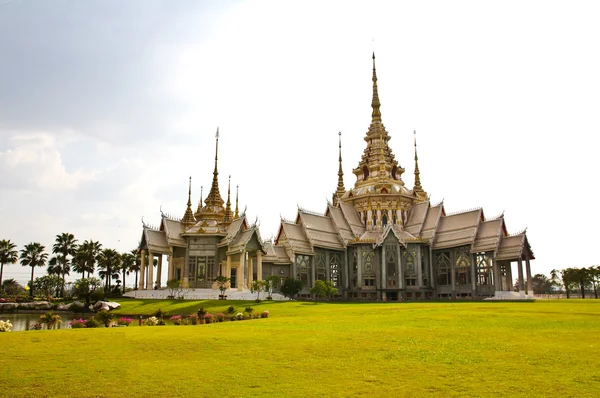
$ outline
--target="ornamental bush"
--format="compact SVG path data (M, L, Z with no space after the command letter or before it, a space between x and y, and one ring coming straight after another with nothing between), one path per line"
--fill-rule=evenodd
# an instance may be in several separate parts
M117 324L120 325L125 326L129 326L133 323L133 319L131 318L121 317L117 320Z
M229 306L226 312L229 314L234 314L235 312L235 307L233 306Z
M79 319L73 319L69 324L73 329L78 328L85 328L86 326L87 320L81 318Z
M263 311L260 315L261 318L268 318L270 313L268 312L270 311L267 310Z
M143 324L146 326L155 326L157 325L159 321L157 317L153 316L146 319Z
M36 330L42 330L43 325L40 323L33 323L32 325L31 323L28 329L29 330L31 331Z
M0 320L0 332L9 332L11 331L13 326L11 322L8 320L4 321Z
M114 314L109 312L109 311L104 310L100 310L95 316L96 319L106 327L110 327Z
M206 313L203 318L206 324L209 324L214 322L214 315L209 313Z
M253 308L251 307L246 307L245 312L248 312L246 313L251 314L253 312Z
M42 324L46 324L48 330L52 329L56 325L61 323L61 317L58 315L54 314L54 311L50 311L40 316L40 320Z
M225 315L222 313L218 313L216 316L216 321L221 322L223 322L225 318Z
M173 322L174 326L175 324L176 326L181 325L182 320L182 316L180 315L175 315L168 319Z
M102 326L102 325L95 317L91 317L93 318L88 319L85 326L87 327L85 328L98 328Z
M242 313L237 313L235 316L236 319L239 320L243 320L244 318L244 314Z

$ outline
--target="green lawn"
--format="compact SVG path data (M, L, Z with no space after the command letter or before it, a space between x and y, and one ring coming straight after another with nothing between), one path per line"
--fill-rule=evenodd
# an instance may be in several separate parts
M257 312L268 308L272 317L265 319L192 326L143 327L0 333L0 396L15 397L70 396L114 397L127 396L169 397L176 396L267 396L271 397L342 396L525 396L600 397L600 300L542 301L523 303L481 302L420 303L344 303L264 302L259 304L228 301L184 301L122 300L122 314L148 314L161 307L171 315L195 312L201 305L213 313L232 305L242 309L251 304Z

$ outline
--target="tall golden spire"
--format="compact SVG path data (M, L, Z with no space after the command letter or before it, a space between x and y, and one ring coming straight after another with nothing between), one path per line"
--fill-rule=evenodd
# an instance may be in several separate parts
M239 185L236 185L236 204L234 218L235 219L239 218L238 200L239 189Z
M421 185L420 178L420 173L418 165L417 145L416 140L416 130L414 130L414 142L415 154L414 158L415 162L415 172L414 170L415 178L415 184L413 190L413 192L419 196L426 196L426 192L423 189Z
M378 95L377 79L375 61L375 56L374 51L372 56L373 62L373 75L372 79L373 83L373 92L372 103L371 105L373 110L372 113L372 120L373 122L377 121L381 122L380 101Z
M229 223L232 219L231 203L230 198L231 175L229 175L228 188L227 202L226 205L224 221Z
M334 206L337 202L336 198L339 198L346 192L343 180L342 158L341 145L341 132L339 132L339 161L338 178L338 182L336 191L334 195Z
M224 202L220 194L218 184L218 152L219 134L219 130L217 127L216 138L215 163L213 175L213 179L210 191L205 202L207 206L222 206Z
M201 193L200 198L196 212L194 215L197 220L199 218L199 214L201 213L203 205L203 186L201 186Z
M191 175L189 178L189 185L188 196L187 207L181 222L186 228L188 228L193 225L195 221L191 206L192 206L191 199Z

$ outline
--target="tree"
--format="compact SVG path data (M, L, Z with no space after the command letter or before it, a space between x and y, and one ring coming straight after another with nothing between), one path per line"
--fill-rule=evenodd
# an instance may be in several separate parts
M17 262L18 258L18 253L16 249L16 245L9 240L1 240L0 243L0 286L2 286L3 271L4 265L13 264Z
M85 240L82 245L79 246L76 256L78 259L78 267L76 272L82 272L82 278L84 278L86 272L89 279L91 273L92 275L95 270L95 266L101 254L102 246L98 241L89 240Z
M126 277L135 265L136 261L136 259L135 255L129 252L126 252L121 254L121 269L123 277L123 293L125 293L126 287L125 288L126 282Z
M105 285L104 290L107 295L110 291L111 279L115 279L119 277L119 273L121 261L121 256L116 250L112 249L104 249L101 253L99 260L99 269L100 267L99 276L105 280Z
M76 294L78 298L85 298L86 305L89 305L90 303L91 294L95 291L102 285L101 281L98 278L93 277L89 278L82 278L76 281L75 280L74 289Z
M62 278L58 275L48 275L36 278L33 284L34 289L42 294L47 300L51 300L54 294L60 290L62 283Z
M571 270L572 274L572 280L578 284L581 292L581 297L585 300L585 289L591 282L592 277L591 274L587 268L575 268Z
M263 282L258 280L253 280L251 286L251 293L257 293L257 296L256 301L260 301L260 292L263 291Z
M546 275L542 274L535 274L532 278L532 285L533 293L538 294L550 294L555 292L554 285L551 278L550 280Z
M20 284L14 279L8 279L3 281L1 288L7 296L11 296L15 298L24 291L24 287Z
M141 264L140 263L140 257L137 252L137 249L135 249L130 252L130 254L134 256L134 261L130 268L131 272L135 272L135 279L134 290L138 290L138 276L140 269Z
M574 268L566 268L568 269L559 270L553 269L551 272L551 276L552 280L556 282L558 285L562 285L564 287L567 298L570 298L570 292L576 285L576 281L575 276L576 273Z
M64 297L65 276L70 273L70 260L67 256L72 256L76 253L77 247L77 239L75 239L74 235L70 233L63 233L56 236L52 251L53 254L57 254L57 260L60 265L60 269L62 277L61 293L61 297Z
M225 297L225 291L229 288L229 284L230 278L226 277L227 276L219 275L221 276L217 276L215 280L221 293L220 297L224 299Z
M268 295L267 298L268 300L272 300L272 296L273 290L277 285L281 283L281 279L279 276L273 275L268 277L263 281L265 293L266 291Z
M180 280L174 278L172 279L167 281L167 287L169 290L169 297L172 298L178 298L182 296L181 294L183 290L182 284Z
M31 266L30 295L33 298L34 282L34 271L35 267L43 267L46 263L48 254L44 252L45 248L44 246L37 242L32 242L24 246L20 253L20 261L22 266Z
M301 280L293 278L287 277L284 281L281 287L281 291L284 296L288 298L292 299L302 290L303 284Z
M600 266L596 265L597 266L592 266L588 268L588 269L590 276L590 280L592 284L594 292L595 298L598 299L598 294L597 287L600 282Z
M330 298L338 294L338 289L334 287L332 281L328 281L316 280L314 286L310 289L310 293L315 295L317 298L322 297Z

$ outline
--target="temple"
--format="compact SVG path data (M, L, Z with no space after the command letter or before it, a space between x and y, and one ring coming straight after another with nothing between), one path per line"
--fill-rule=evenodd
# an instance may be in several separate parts
M244 213L239 212L237 190L235 212L231 207L231 177L228 186L226 203L220 195L218 176L218 128L216 137L215 160L211 189L203 203L202 194L196 212L192 210L190 177L187 206L182 219L162 213L159 227L152 227L144 223L139 249L143 255L138 289L152 289L155 283L161 287L162 257L168 255L168 279L177 279L190 288L216 289L215 278L220 275L230 278L230 289L249 290L253 281L275 276L301 279L304 287L300 296L310 298L309 290L317 280L330 281L342 298L361 300L399 300L445 298L521 298L532 297L530 260L535 259L525 231L508 234L504 214L488 219L481 208L447 214L443 203L432 204L422 184L418 162L416 133L414 137L414 183L411 190L403 180L404 169L396 159L389 144L391 137L383 125L378 92L375 58L373 53L371 122L365 136L366 148L353 173L357 179L353 188L346 190L343 179L341 133L338 147L339 163L337 187L323 214L299 209L294 221L282 219L275 240L263 241L256 223L250 225ZM514 292L512 268L516 264L519 292ZM154 257L158 258L156 280L153 273Z

